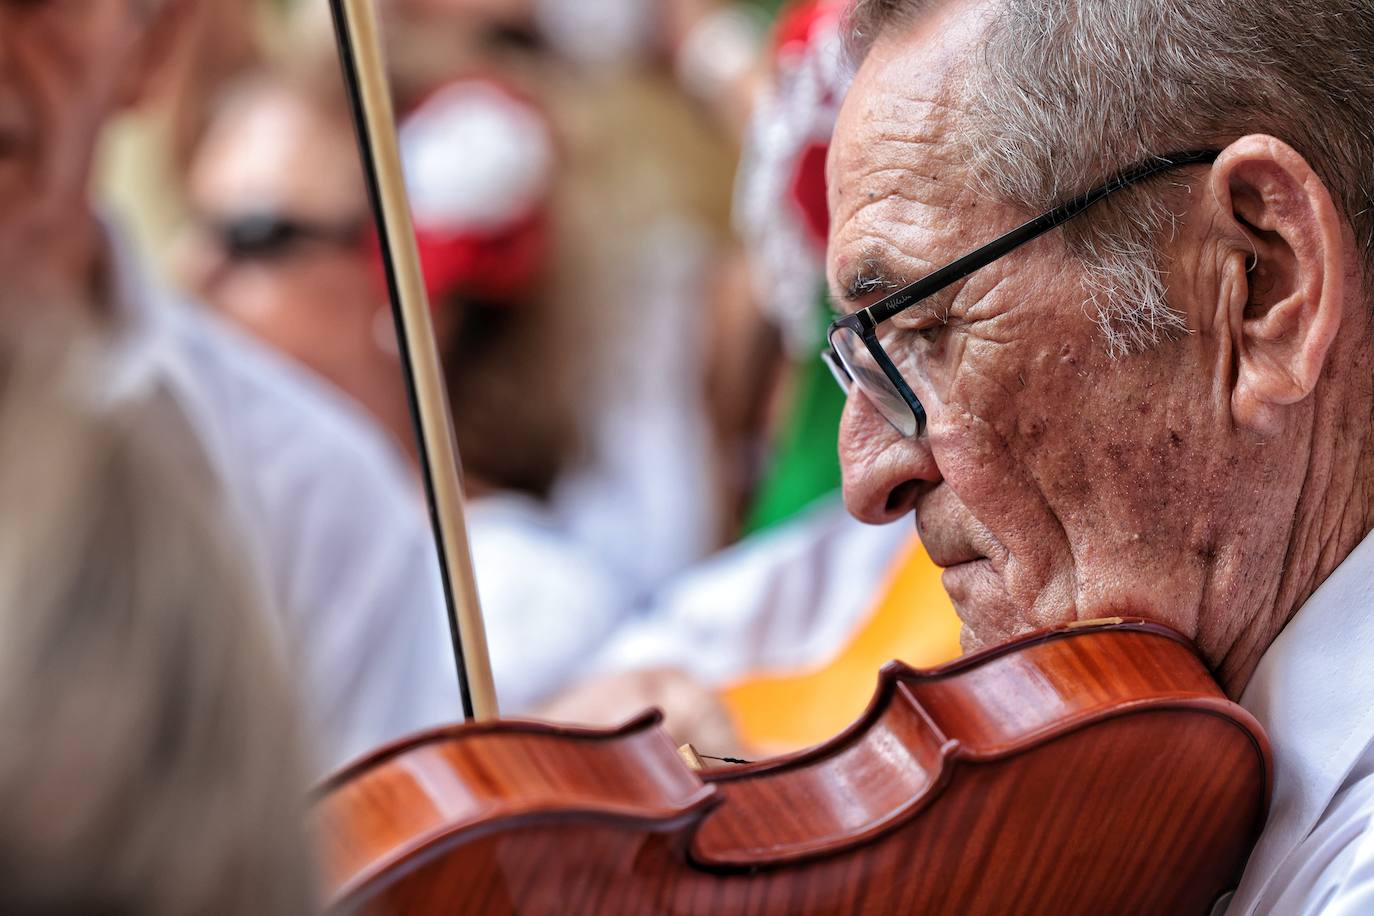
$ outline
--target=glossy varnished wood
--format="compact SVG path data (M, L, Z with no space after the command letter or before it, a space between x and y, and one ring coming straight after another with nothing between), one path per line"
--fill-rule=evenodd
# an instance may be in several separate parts
M316 833L322 840L336 898L363 897L394 880L396 870L412 869L446 856L483 834L520 822L571 820L606 823L631 834L682 829L720 800L685 766L659 726L660 716L653 712L615 731L593 731L533 723L495 722L433 730L375 753L333 777L322 791L326 802L316 809Z
M1215 896L1235 882L1266 811L1270 776L1268 749L1254 719L1223 696L1189 645L1164 628L1131 620L1117 625L1040 633L927 672L889 664L868 713L838 738L809 751L752 766L693 774L651 717L609 734L516 723L454 727L396 745L350 768L326 785L316 810L334 902L342 909L372 905L382 912L764 914L831 913L1206 913Z

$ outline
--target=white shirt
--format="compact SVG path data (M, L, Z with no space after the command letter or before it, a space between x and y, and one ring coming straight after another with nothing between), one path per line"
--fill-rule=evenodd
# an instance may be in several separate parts
M112 254L116 309L122 320L113 395L153 390L180 406L237 511L247 549L280 625L286 664L296 678L321 767L327 771L372 748L413 731L462 718L433 541L399 454L341 396L200 309L171 301L151 283L116 241Z
M839 500L832 498L783 525L739 543L673 579L656 594L650 610L616 634L591 665L601 672L665 666L684 670L707 685L720 686L742 676L770 670L797 670L827 661L846 643L872 604L874 593L889 571L895 557L914 533L909 521L878 527L863 524L850 517Z
M1227 916L1374 913L1374 734L1374 538L1368 536L1317 589L1266 652L1240 702L1257 717L1270 738L1275 762L1274 794L1267 823L1228 910Z
M586 393L588 438L587 460L563 473L551 497L553 510L567 531L590 548L642 597L676 573L703 559L716 545L721 521L711 494L717 489L702 380L702 308L708 297L703 278L710 276L711 239L692 221L648 218L606 264L607 289L596 291L596 359Z
M545 506L528 496L502 493L475 498L467 507L470 539L501 715L516 716L533 713L539 705L588 672L588 661L633 610L632 589L606 567L597 554L572 539Z

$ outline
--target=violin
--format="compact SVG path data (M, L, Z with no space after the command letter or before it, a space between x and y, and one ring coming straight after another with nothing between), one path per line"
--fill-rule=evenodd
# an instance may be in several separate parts
M1138 618L1096 621L1033 633L924 672L890 662L864 715L841 734L807 751L740 767L696 771L686 763L652 711L617 729L602 730L498 719L462 518L461 488L399 165L374 13L370 0L330 0L388 266L388 276L416 419L468 722L429 731L386 746L345 768L320 787L311 808L330 912L533 914L988 914L1206 913L1237 881L1268 812L1273 767L1267 740L1254 717L1226 697L1189 641L1166 627Z
M754 765L694 773L651 713L610 732L526 722L485 722L434 730L389 746L343 770L325 785L315 808L315 832L323 837L330 905L338 912L532 914L595 913L790 916L797 914L1207 913L1218 896L1235 885L1267 812L1272 766L1263 733L1248 713L1225 698L1186 639L1166 628L1137 618L1039 632L924 672L893 662L882 670L875 699L860 720L839 736L811 750Z

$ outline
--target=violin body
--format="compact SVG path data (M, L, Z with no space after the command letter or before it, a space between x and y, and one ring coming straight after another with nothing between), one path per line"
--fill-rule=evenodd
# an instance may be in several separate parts
M1235 885L1267 812L1271 767L1267 742L1253 717L1225 698L1189 644L1169 629L1139 620L1040 632L922 673L894 662L883 669L876 697L862 719L827 744L774 761L697 773L687 768L653 713L612 732L498 721L440 729L397 743L347 768L324 786L312 816L324 853L330 904L335 912L531 914L802 914L1207 913L1218 895Z

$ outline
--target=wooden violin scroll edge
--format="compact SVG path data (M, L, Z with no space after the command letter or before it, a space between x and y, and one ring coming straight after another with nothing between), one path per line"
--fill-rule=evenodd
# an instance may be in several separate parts
M417 442L454 645L465 717L484 721L498 716L497 701L465 520L463 490L442 368L438 353L403 174L393 109L380 40L380 28L374 0L330 0L347 88L376 219Z

